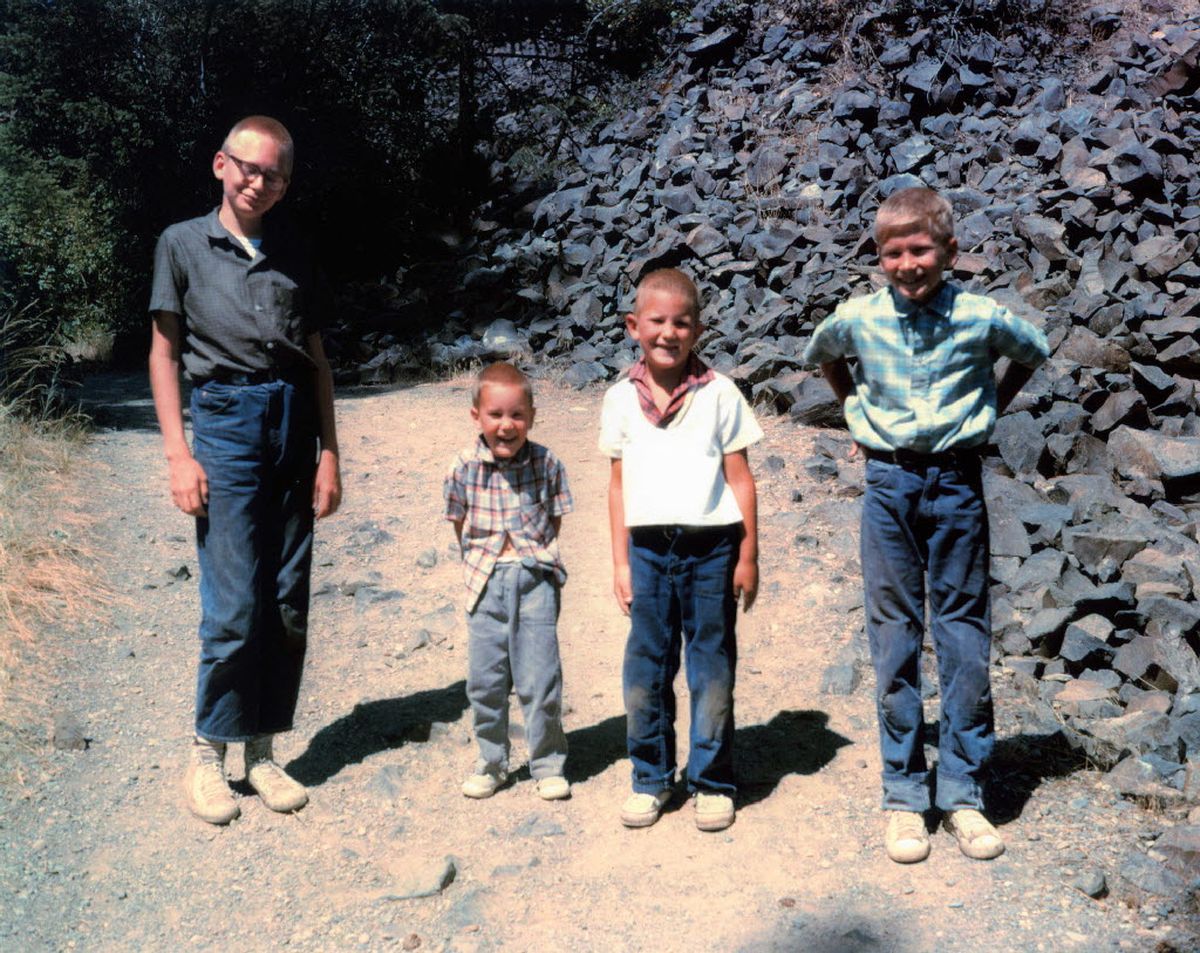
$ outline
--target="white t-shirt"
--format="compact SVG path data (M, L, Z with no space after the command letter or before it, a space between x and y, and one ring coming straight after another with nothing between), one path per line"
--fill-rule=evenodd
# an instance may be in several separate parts
M733 493L723 477L723 457L755 443L764 436L747 402L730 379L718 373L714 379L691 394L689 404L664 429L653 426L642 413L634 383L624 379L608 389L603 402L599 448L606 456L621 459L625 526L664 525L719 526L742 522L742 514Z

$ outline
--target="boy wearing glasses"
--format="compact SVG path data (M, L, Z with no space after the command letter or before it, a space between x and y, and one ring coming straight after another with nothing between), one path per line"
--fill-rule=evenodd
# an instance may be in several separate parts
M307 247L292 233L264 224L264 216L286 193L293 165L293 140L283 124L267 116L250 116L234 125L213 160L213 173L222 188L221 206L206 215L167 227L156 248L150 308L153 319L149 372L175 506L195 518L200 572L201 618L195 737L184 782L187 805L196 816L212 824L226 824L241 813L225 778L224 757L228 742L244 742L247 781L271 811L292 812L307 803L307 791L273 761L272 737L292 727L305 654L314 517L330 516L340 506L341 490L331 374L318 332L330 314L330 296ZM180 367L191 380L192 449L186 443L182 415Z

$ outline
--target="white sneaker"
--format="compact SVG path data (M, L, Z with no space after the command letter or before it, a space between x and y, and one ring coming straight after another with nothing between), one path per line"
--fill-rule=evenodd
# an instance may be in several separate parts
M699 792L694 797L694 815L697 828L702 831L721 831L731 826L735 818L735 809L733 799L729 796L721 793Z
M245 749L246 775L247 781L270 810L281 813L294 812L308 803L308 796L306 788L290 776L274 761L273 754L272 736L268 735L247 742Z
M187 806L194 815L207 823L219 825L227 824L240 815L240 809L227 782L224 769L225 744L196 738L192 746L189 762L183 783Z
M535 792L542 800L558 800L570 797L571 791L569 782L562 776L549 776L535 781Z
M898 810L891 810L889 814L885 837L885 849L890 859L897 863L905 864L922 862L930 855L930 842L923 815L918 812Z
M476 799L484 799L493 796L499 787L503 784L507 777L506 772L495 773L480 773L471 775L463 782L462 792L465 797Z
M621 810L621 821L627 827L638 828L651 826L657 821L663 809L670 801L673 793L672 789L668 788L652 794L650 793L635 792L626 799Z
M1000 856L1005 851L1005 846L999 834L991 824L979 811L971 809L962 809L947 812L944 818L945 829L954 834L962 853L969 858L985 860Z

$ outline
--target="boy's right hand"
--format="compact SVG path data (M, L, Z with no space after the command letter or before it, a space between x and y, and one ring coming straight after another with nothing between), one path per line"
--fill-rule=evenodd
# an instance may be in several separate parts
M207 517L208 486L206 474L203 468L191 455L169 462L169 475L172 498L175 505L186 514L198 517Z
M614 568L614 583L613 587L614 593L623 614L629 616L632 599L632 590L631 571L629 565Z

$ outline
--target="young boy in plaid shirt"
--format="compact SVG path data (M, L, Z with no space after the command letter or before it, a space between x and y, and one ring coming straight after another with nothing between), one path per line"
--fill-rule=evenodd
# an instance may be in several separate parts
M530 768L537 795L548 801L569 797L570 787L562 772L568 748L561 718L562 679L556 629L561 589L566 577L557 542L562 515L574 509L564 466L547 448L526 439L535 417L531 384L525 374L509 363L494 363L480 372L473 388L471 415L480 431L478 440L457 455L444 481L445 515L453 524L460 546L468 595L469 668L467 688L480 754L475 770L461 786L465 797L488 798L506 781L509 765L509 695L514 686L523 709Z
M942 279L958 254L950 203L931 189L919 187L897 191L879 206L874 235L888 288L844 302L814 333L804 359L818 363L842 406L852 436L867 458L861 533L861 557L869 642L875 670L882 759L883 807L889 813L885 844L890 859L900 863L918 862L928 857L930 845L923 814L930 806L929 775L924 754L920 662L928 596L929 625L938 665L941 699L936 804L966 857L992 859L1005 850L1000 836L982 814L981 772L993 746L993 713L989 674L990 643L988 523L981 474L981 453L1000 414L1049 353L1044 334L989 298L969 293ZM998 385L992 369L1000 355L1011 361ZM853 373L845 359L858 358Z

